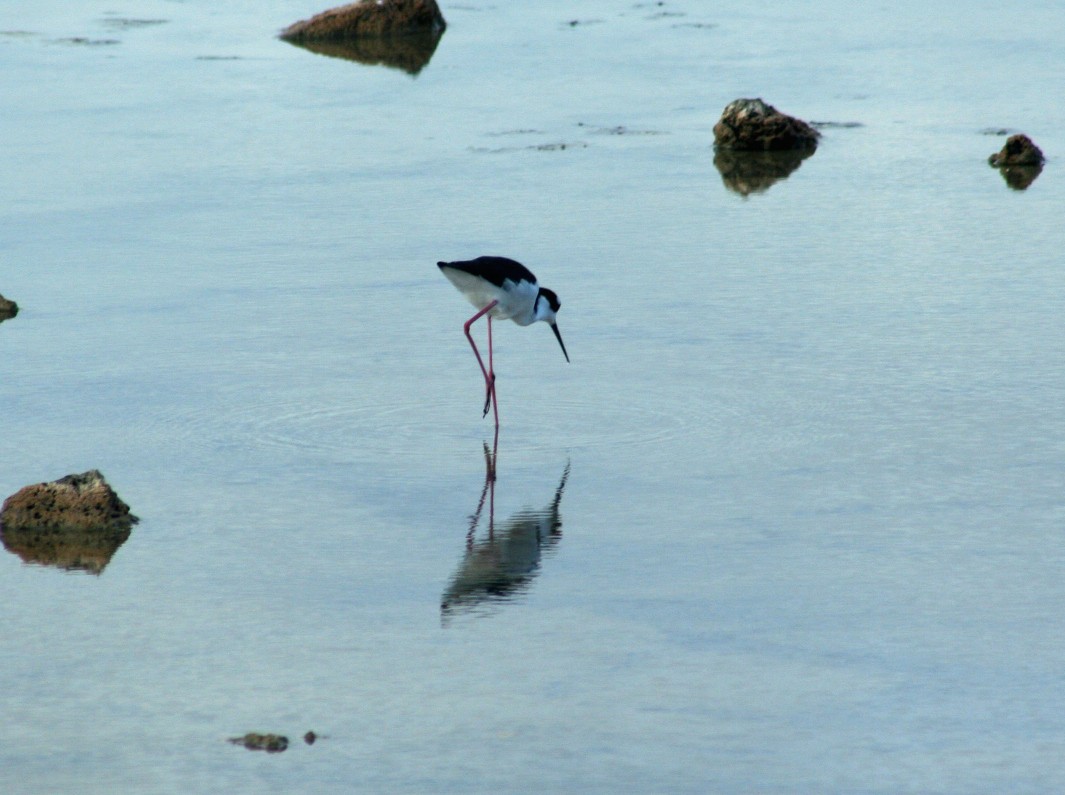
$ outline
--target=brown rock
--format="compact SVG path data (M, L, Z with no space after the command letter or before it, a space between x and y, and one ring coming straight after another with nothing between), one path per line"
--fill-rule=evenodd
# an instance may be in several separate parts
M114 492L99 471L91 470L78 475L69 475L52 482L37 484L25 487L6 499L0 509L0 532L27 529L64 529L68 530L127 529L139 520L130 513L129 507Z
M988 161L993 167L997 167L1010 188L1019 191L1026 190L1041 173L1044 162L1043 152L1024 134L1016 134L1009 137L1001 151L990 156Z
M281 32L280 38L291 41L339 41L362 37L376 37L405 35L444 31L446 23L435 0L362 0L354 3L327 10L306 20L299 21Z
M989 163L996 167L1021 166L1041 166L1045 159L1042 152L1027 135L1016 134L1009 137L1000 152L993 154L989 157Z
M0 295L0 321L12 318L18 313L18 307L15 302L5 298L3 295Z
M715 144L718 148L745 151L778 151L816 148L819 133L805 121L783 114L759 98L735 100L726 106L719 121L714 126Z

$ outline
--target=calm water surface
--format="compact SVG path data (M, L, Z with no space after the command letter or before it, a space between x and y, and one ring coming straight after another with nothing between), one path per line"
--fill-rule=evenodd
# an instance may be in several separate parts
M0 554L0 791L16 793L323 792L1047 792L1065 790L1065 554L1065 287L1063 267L1065 25L1060 3L710 5L691 1L443 5L449 28L420 72L327 57L275 40L276 30L324 8L305 2L52 2L0 4L1 185L0 290L23 310L0 326L1 497L32 483L98 467L142 521L98 575ZM501 420L494 484L485 480L491 425L480 417L483 386L460 327L471 312L434 263L500 253L526 262L563 299L559 323L573 361L567 366L548 328L496 325ZM745 195L727 186L715 164L711 129L725 103L752 95L824 125L822 146L786 178ZM1028 132L1049 156L1045 171L1023 192L985 164L1005 130ZM286 753L249 752L225 741L252 731L287 734Z

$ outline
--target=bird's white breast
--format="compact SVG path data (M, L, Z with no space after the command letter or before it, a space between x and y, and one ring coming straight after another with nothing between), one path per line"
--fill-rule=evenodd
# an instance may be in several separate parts
M504 281L502 287L498 287L476 276L460 270L451 268L444 268L443 272L459 291L463 293L473 306L481 310L495 299L499 303L488 313L493 317L503 319L511 319L520 325L529 325L535 320L534 311L536 298L539 292L538 286L525 281L515 283L509 279Z

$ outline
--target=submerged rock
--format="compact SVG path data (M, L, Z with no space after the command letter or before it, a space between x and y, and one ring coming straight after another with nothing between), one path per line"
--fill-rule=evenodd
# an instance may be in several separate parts
M66 476L55 481L27 486L7 498L0 509L0 530L6 533L10 530L27 529L71 530L128 529L139 520L130 513L129 506L120 499L97 469L80 474Z
M1042 152L1027 135L1015 134L1009 137L1001 150L988 158L989 164L999 169L1008 186L1016 190L1026 190L1040 174L1045 160Z
M779 151L808 149L812 151L816 148L819 133L805 121L783 114L760 98L748 99L736 99L725 107L719 120L714 126L715 144L718 148L742 151Z
M0 322L15 317L18 312L18 305L14 301L7 299L2 295L0 295Z
M269 753L277 753L286 750L289 742L286 736L273 734L249 733L241 737L230 738L229 742L236 745L240 745L249 750L263 750Z
M361 0L355 3L334 8L293 24L280 33L280 37L288 41L307 42L343 41L361 37L399 36L420 33L440 33L445 29L446 23L435 0Z

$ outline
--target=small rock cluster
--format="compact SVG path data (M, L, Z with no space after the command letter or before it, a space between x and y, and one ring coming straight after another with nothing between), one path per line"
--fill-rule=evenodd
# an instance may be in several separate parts
M782 113L760 98L739 98L728 104L713 129L716 151L715 162L727 187L743 195L766 190L773 182L785 177L816 150L820 134L810 123ZM1008 185L1017 190L1025 190L1041 172L1045 159L1041 151L1027 135L1010 135L1001 151L990 156L989 163L1000 170ZM821 121L817 126L835 126Z
M289 740L287 736L273 733L265 733L251 732L241 736L227 739L229 743L241 746L248 750L257 751L265 751L269 753L277 753L285 751L289 745ZM304 742L308 745L312 745L322 736L312 731L307 731L303 736Z

